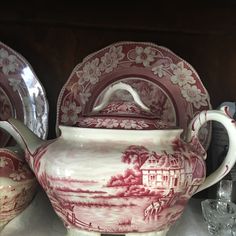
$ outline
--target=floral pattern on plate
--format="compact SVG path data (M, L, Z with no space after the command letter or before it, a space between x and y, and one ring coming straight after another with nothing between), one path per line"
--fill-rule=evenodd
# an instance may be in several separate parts
M6 45L0 42L0 99L1 111L0 120L5 120L9 118L9 117L13 117L23 121L31 130L41 138L45 139L47 135L48 129L48 105L44 89L40 83L34 72L28 62L20 55L12 49ZM0 131L0 147L5 146L9 139L9 135L6 134Z
M192 118L201 111L211 108L209 96L197 73L190 64L185 61L168 49L151 43L137 42L119 42L102 49L86 57L81 63L76 66L67 82L61 90L58 101L58 116L57 125L78 126L79 117L90 113L93 106L98 104L109 85L119 82L124 82L130 84L139 94L143 102L150 108L152 113L156 114L160 119L177 127L186 128ZM206 149L209 144L211 133L211 125L205 125L200 132L201 141ZM129 95L123 91L118 91L112 99L116 101L122 100L130 101Z

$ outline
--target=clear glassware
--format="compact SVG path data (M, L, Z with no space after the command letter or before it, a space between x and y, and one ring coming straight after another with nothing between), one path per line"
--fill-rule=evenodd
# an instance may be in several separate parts
M233 181L231 180L226 180L225 179L221 180L218 184L217 191L217 197L219 200L230 201L231 201L232 194L233 188Z
M236 205L232 202L214 199L207 199L201 202L202 210L204 218L208 225L208 230L212 235L219 236L235 236L236 234Z

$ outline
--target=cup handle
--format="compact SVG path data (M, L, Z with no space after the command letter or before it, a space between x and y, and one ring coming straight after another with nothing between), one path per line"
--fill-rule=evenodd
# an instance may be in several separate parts
M231 117L227 106L223 106L220 110L215 110L203 111L196 115L190 123L187 133L186 137L186 141L189 142L198 135L198 132L202 125L208 121L216 121L221 123L225 128L228 134L229 140L229 147L228 152L224 160L217 170L216 170L207 177L203 183L199 188L197 192L201 191L211 186L216 183L224 177L231 169L234 165L236 161L236 121Z
M134 102L144 110L146 111L150 111L150 109L141 101L140 97L136 91L129 85L125 83L121 82L111 86L105 93L102 99L101 103L92 109L92 112L98 112L102 110L108 103L113 93L117 91L118 90L124 90L129 92L132 96L134 100Z

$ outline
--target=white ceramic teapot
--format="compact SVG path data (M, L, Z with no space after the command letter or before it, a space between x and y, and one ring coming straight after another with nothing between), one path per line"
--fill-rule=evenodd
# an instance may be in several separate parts
M150 111L142 102L137 93L129 85L120 83L114 85L106 91L102 101L98 106L94 107L89 117L80 117L81 127L75 127L59 126L60 136L56 139L48 141L41 140L20 122L13 119L0 122L0 127L9 132L25 151L28 162L48 196L56 212L63 221L68 230L68 235L86 235L97 236L102 233L146 236L164 236L170 227L181 215L188 200L193 194L206 188L217 182L227 174L234 164L236 159L236 132L235 121L228 115L226 106L221 110L202 111L192 121L187 130L172 128L153 117L146 115ZM211 175L205 178L206 171L205 164L206 153L199 142L197 137L198 131L203 124L211 119L222 123L227 130L229 137L229 151L222 165ZM128 90L134 99L134 104L144 112L140 115L135 114L119 113L107 114L102 112L109 102L109 97L118 89Z

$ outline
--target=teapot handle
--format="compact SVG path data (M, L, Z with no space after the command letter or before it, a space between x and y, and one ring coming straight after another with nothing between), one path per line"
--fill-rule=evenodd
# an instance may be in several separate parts
M110 99L114 92L115 92L118 90L125 90L129 92L132 96L134 100L134 102L144 110L146 111L150 111L150 109L142 102L138 93L129 85L125 83L121 82L120 82L116 84L111 86L105 93L102 99L101 103L92 109L92 112L98 112L102 110L108 103Z
M215 110L203 111L193 118L188 128L188 131L186 137L186 141L190 143L192 139L197 136L198 132L202 125L208 121L215 121L219 122L224 126L227 131L229 139L229 147L228 152L224 160L217 170L216 170L207 177L203 183L199 188L197 192L201 191L211 186L221 180L231 169L234 165L236 161L236 122L229 114L228 108L226 105L219 110Z

